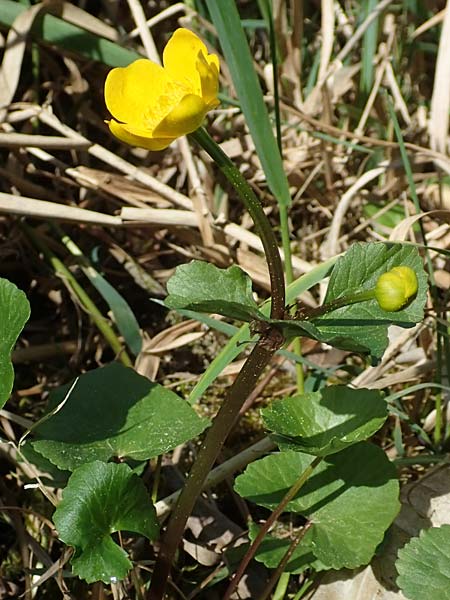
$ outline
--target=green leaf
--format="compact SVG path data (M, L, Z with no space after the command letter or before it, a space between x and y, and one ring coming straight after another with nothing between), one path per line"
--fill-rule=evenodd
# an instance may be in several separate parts
M324 304L350 294L374 288L378 277L395 266L405 265L411 267L416 273L418 281L418 291L416 297L402 310L395 312L386 312L381 309L375 299L336 309L318 318L311 320L319 332L319 339L336 347L350 350L370 353L374 358L380 358L387 346L387 330L389 325L394 324L404 327L410 327L423 319L423 312L426 301L427 287L427 277L417 248L411 245L382 243L358 243L351 246L344 256L339 258L332 272Z
M290 546L291 542L292 531L285 530L281 532L277 529L277 533L283 533L281 537L276 537L273 532L265 536L255 555L255 560L262 563L269 569L276 569ZM308 541L302 540L293 553L285 567L284 571L289 573L298 574L303 572L308 568L312 568L316 571L322 570L326 568L314 555L312 542L310 538ZM249 523L249 536L252 543L261 529L254 523Z
M119 531L129 531L141 534L153 541L158 537L159 529L155 511L143 482L126 464L105 463L97 461L81 466L73 472L63 493L63 498L54 514L53 519L61 540L75 549L72 565L74 574L90 583L100 580L107 584L124 578L132 565L125 552L111 539L110 534Z
M209 420L198 417L194 410L179 396L118 363L114 363L81 375L68 396L69 386L63 386L51 394L51 406L55 408L62 403L60 409L36 426L34 430L37 440L33 442L33 447L61 469L73 470L83 464L95 460L107 461L114 457L144 460L165 453L202 432L209 424Z
M14 372L11 360L11 353L17 339L30 315L30 306L25 294L12 283L5 279L0 278L0 408L2 408L8 399L12 390L14 379Z
M403 206L396 204L387 210L386 207L388 203L372 202L368 201L363 207L364 216L371 221L376 230L382 233L386 234L386 228L392 229L405 219L405 210ZM414 226L414 231L421 231L416 223ZM376 217L374 216L383 209L386 211Z
M259 82L256 74L252 56L241 23L240 17L234 0L206 0L207 7L217 31L225 58L230 71L240 104L264 171L268 185L279 203L286 206L290 205L291 201L289 186L271 124Z
M392 522L400 507L398 499L399 488L395 469L381 449L366 442L361 442L326 458L318 465L311 476L295 498L287 505L286 511L302 514L314 523L305 536L305 543L311 543L314 555L325 565L334 569L345 567L354 568L369 563L386 530ZM268 456L249 465L244 473L236 479L235 488L240 495L258 504L273 510L312 461L313 456L293 451L286 451Z
M46 486L54 488L64 488L72 472L65 470L61 470L54 464L33 448L32 440L27 439L20 447L20 452L19 457L34 465L39 470L39 478Z
M373 86L374 72L374 57L376 53L378 33L378 26L379 18L377 17L366 30L363 37L362 46L362 61L360 83L360 89L365 99L369 94ZM370 13L377 7L377 0L363 0L361 7L361 22L365 20Z
M435 527L422 531L419 537L413 538L398 552L398 559L395 564L400 576L397 579L397 584L408 599L413 600L422 600L426 598L437 600L450 600L450 525L446 524L439 527Z
M31 33L33 37L40 39L50 44L54 44L66 50L80 54L91 60L99 61L114 67L125 66L143 56L123 46L87 31L81 28L49 14L41 14L35 20L31 28ZM27 7L17 2L10 0L0 0L0 23L8 27L12 26L15 20Z
M319 391L286 398L272 402L268 408L262 410L263 419L268 429L278 434L275 439L282 449L287 448L319 456L324 456L337 452L350 445L366 439L375 433L383 424L387 417L387 406L378 390L354 389L339 385L327 387Z
M296 320L290 319L278 320L266 318L266 322L275 326L279 329L287 340L296 337L301 336L308 337L312 339L320 339L320 332L316 326L312 322L305 320Z
M216 356L195 385L189 397L189 402L193 404L198 401L211 383L217 378L218 374L240 354L250 342L252 339L249 329L249 325L245 324L236 332L223 349ZM336 256L327 261L316 266L309 272L303 275L287 287L286 292L286 299L288 303L294 302L295 298L318 283L329 274L330 270L336 261ZM270 311L270 301L262 305L261 312L267 317Z
M259 310L252 294L252 283L250 277L241 269L237 266L232 266L227 269L221 269L210 263L195 260L177 267L174 274L169 280L167 284L168 295L164 303L170 308L194 310L202 312L217 313L230 318L246 321L251 321L255 319L266 319Z

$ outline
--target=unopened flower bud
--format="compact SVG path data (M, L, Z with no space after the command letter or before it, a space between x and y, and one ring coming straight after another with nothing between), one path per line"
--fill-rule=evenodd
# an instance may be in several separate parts
M398 266L391 269L391 270L383 274L378 279L375 288L375 297L380 307L386 311L397 311L404 307L417 292L418 286L417 276L414 270L406 266Z

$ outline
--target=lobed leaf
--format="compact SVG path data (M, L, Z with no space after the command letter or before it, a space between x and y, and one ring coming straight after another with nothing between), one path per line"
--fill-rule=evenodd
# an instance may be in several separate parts
M314 556L329 568L354 568L369 563L386 530L392 522L400 507L398 499L399 487L394 467L380 448L366 442L361 442L326 458L317 466L312 475L294 499L287 505L286 510L303 515L314 523L304 537L305 544L311 544ZM313 460L313 456L289 450L268 456L249 465L243 474L236 478L235 489L240 495L260 505L273 510L292 486Z
M421 600L425 598L444 600L450 600L450 525L446 524L439 527L435 527L422 531L419 537L413 538L398 552L398 559L396 563L396 567L399 573L397 580L398 585L407 598L411 600Z
M195 260L177 267L174 274L169 280L167 284L168 295L164 303L170 308L194 310L202 312L217 313L230 318L245 321L251 321L255 319L266 319L259 310L252 294L252 283L250 277L239 267L234 265L226 269L221 269L210 263Z
M378 390L354 389L341 385L328 387L316 392L311 392L286 398L272 402L269 407L261 411L267 428L279 435L273 437L282 449L291 449L319 456L325 456L339 451L348 446L369 438L382 426L388 415L386 403Z
M53 519L61 540L75 549L72 565L74 574L90 583L100 580L107 584L124 578L132 565L125 551L116 544L110 537L112 533L125 530L141 534L153 541L158 537L159 529L155 511L143 482L126 464L105 463L96 461L84 465L75 470L71 476L63 493L63 497L54 514Z

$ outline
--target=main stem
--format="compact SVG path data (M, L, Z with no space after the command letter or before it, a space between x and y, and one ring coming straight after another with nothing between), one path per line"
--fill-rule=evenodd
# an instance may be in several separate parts
M252 218L263 246L270 276L272 301L271 306L271 319L283 319L285 308L285 290L283 266L278 248L277 240L271 225L258 199L248 183L230 159L222 150L218 144L214 141L205 129L199 128L188 137L198 143L211 157L228 180L236 190Z
M279 339L265 345L261 339L255 346L230 389L207 434L173 512L162 540L160 551L154 569L147 600L162 600L173 560L188 518L191 513L204 482L213 465L230 430L236 421L240 410L273 355L282 345L283 340ZM229 158L202 127L188 136L201 146L211 157L236 190L252 218L263 245L270 276L272 300L271 305L271 318L276 319L283 319L285 314L285 288L283 267L275 235L258 199L245 179Z
M170 520L162 542L160 552L155 566L147 600L162 600L173 560L188 518L191 513L206 477L213 465L230 430L236 421L241 407L248 396L252 392L257 381L276 350L275 348L267 349L257 344L252 351L233 384L229 389L226 397L207 434L204 442L194 463Z

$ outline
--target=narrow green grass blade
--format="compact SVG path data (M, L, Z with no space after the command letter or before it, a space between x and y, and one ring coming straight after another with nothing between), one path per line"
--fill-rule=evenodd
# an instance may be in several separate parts
M127 345L132 353L137 356L141 350L142 346L142 337L137 320L131 308L123 296L97 271L92 267L82 268L88 278L107 303L114 316L114 320Z
M397 118L391 98L386 94L385 98L387 103L390 118L392 122L399 146L401 158L403 163L411 197L417 214L422 212L413 176L413 172L404 141L399 122ZM418 220L418 224L422 235L431 287L431 292L435 305L437 305L434 297L435 291L435 283L434 270L427 243L426 234L422 220Z
M82 55L91 60L102 62L110 66L126 66L135 60L143 57L136 52L123 47L118 44L87 31L49 14L44 14L36 19L31 30L32 36L50 44L54 44L67 50ZM16 17L28 8L24 4L10 0L0 0L0 25L11 27Z
M258 7L262 16L264 21L268 24L270 16L269 9L269 8L267 0L257 0Z
M283 157L282 148L281 120L280 113L279 85L278 70L278 61L279 49L277 45L275 26L273 17L271 4L272 0L264 0L266 4L268 17L267 18L267 22L269 30L270 43L270 47L273 69L274 106L276 129L276 138L281 157Z
M117 327L132 353L137 356L141 350L142 346L142 338L138 322L131 308L123 296L97 271L75 243L59 226L53 225L54 229L60 236L62 241L71 254L76 257L83 272L107 303L113 315Z
M367 97L371 90L374 78L374 70L373 59L375 55L378 35L378 22L379 18L377 17L369 27L364 34L362 42L362 60L360 86L360 90L365 98ZM363 5L363 20L376 8L377 0L364 0Z
M314 56L307 80L304 95L306 99L311 93L313 89L317 82L318 73L320 64L320 51L316 51Z
M254 68L251 54L234 0L205 0L213 22L216 28L220 41L244 115L264 171L269 187L280 204L288 206L291 200L288 183L267 110L259 82Z

